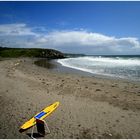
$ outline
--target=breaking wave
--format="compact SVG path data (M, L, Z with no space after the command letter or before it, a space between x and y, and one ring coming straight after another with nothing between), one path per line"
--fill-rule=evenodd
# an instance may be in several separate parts
M72 68L80 70L94 74L109 76L113 77L117 77L127 79L136 80L140 81L140 57L119 57L121 56L112 57L94 56L87 56L83 57L69 58L63 59L59 59L58 61L61 65Z

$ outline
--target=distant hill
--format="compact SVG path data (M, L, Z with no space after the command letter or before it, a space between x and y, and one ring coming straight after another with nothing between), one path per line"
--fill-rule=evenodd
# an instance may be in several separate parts
M0 57L12 57L10 58L16 57L14 58L21 57L32 57L47 58L52 59L65 58L64 54L59 51L51 49L47 49L33 48L12 48L0 47Z
M67 56L68 58L73 57L78 57L87 56L84 54L76 54L66 53L64 54L66 58Z

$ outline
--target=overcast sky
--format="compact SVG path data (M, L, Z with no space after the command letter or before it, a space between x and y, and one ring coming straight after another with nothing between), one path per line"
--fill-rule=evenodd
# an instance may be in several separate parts
M140 54L140 1L134 2L75 2L20 2L16 2L0 2L0 45L9 47L50 48L59 50L63 52L72 53L101 54Z

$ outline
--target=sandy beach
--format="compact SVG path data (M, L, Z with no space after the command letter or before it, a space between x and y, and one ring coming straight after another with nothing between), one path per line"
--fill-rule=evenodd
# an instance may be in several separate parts
M30 138L29 135L31 133L31 129L23 133L19 132L20 127L23 123L29 119L48 105L56 101L60 101L60 105L57 110L50 115L46 120L51 131L51 134L46 134L44 138L57 138L55 139L64 138L87 138L91 139L98 138L131 138L140 138L140 83L136 82L120 80L107 79L91 77L82 76L76 74L51 72L52 71L42 67L34 65L34 59L22 58L18 59L12 59L0 61L0 108L1 112L0 119L0 138Z

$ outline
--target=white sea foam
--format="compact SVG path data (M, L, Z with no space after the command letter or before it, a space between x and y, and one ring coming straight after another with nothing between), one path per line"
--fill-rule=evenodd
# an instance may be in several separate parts
M85 57L81 57L73 58L61 59L57 61L64 66L80 70L87 72L89 72L95 74L110 76L117 77L132 79L140 79L140 58L130 57L100 57L87 56Z

